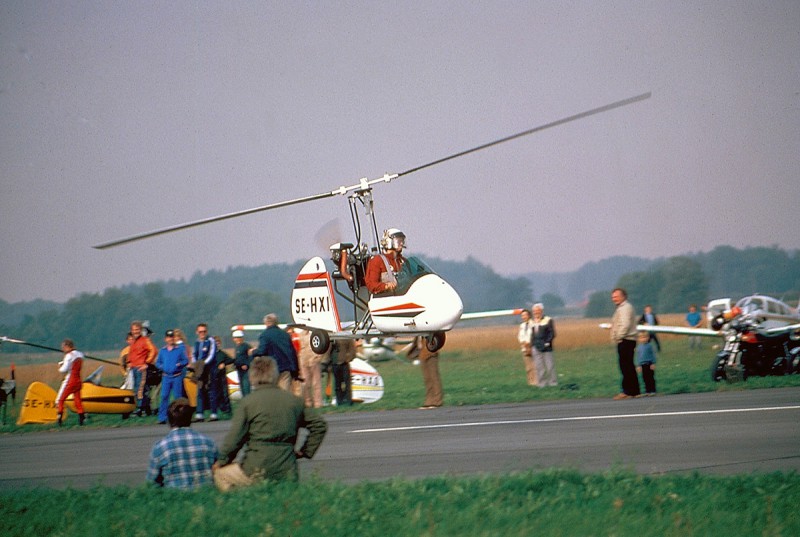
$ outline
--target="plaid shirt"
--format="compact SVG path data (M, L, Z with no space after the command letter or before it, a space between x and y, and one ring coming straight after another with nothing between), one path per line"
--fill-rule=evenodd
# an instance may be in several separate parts
M185 489L193 489L213 482L211 467L218 457L218 450L213 440L206 436L189 428L177 428L171 430L163 439L155 443L151 451L149 466L146 480L165 487Z

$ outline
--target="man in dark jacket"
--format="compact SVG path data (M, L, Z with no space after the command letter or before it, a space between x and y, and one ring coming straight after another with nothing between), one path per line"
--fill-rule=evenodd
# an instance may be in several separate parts
M253 352L252 357L265 356L273 357L278 366L279 377L277 384L279 388L291 392L292 379L298 377L298 363L296 351L289 335L278 326L278 318L276 314L270 313L263 318L266 328L259 336L259 347Z
M235 486L245 486L263 479L278 480L298 480L297 458L312 458L320 446L327 431L326 421L312 409L306 408L303 400L277 387L278 372L276 362L271 358L257 357L251 363L250 374L253 390L235 409L230 428L221 445L219 463L215 465L215 483L223 491ZM306 429L308 433L302 445L297 445L299 429ZM242 448L246 449L241 464L233 463Z

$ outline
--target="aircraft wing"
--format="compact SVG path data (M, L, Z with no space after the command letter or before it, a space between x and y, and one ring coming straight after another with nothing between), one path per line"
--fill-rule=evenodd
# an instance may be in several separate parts
M466 320L475 319L496 317L503 316L511 316L520 315L522 311L521 307L516 309L498 310L493 311L479 312L463 313L459 320Z
M722 332L709 329L658 325L637 325L637 331L646 331L650 332L672 334L696 336L723 336ZM601 323L599 326L604 329L610 329L611 327L610 323Z
M513 316L520 315L522 311L521 307L513 309L497 310L491 311L463 313L459 320L467 320L507 316ZM231 327L231 331L237 330L250 331L262 331L267 327L263 324L240 324ZM354 335L352 332L347 331L343 332L329 332L332 337L361 337L368 335L377 336L381 334L366 334ZM342 323L342 327L345 328L352 326L352 322ZM284 330L288 325L283 324L278 326Z
M779 333L790 332L796 330L800 330L800 323L781 327L776 327L765 330L766 333L773 334Z

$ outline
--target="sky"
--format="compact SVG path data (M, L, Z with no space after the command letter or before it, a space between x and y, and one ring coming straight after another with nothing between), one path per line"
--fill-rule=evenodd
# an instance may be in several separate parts
M318 235L353 241L346 197L339 196L220 222L106 250L91 246L168 226L311 195L406 170L502 137L646 92L650 99L569 123L431 167L373 188L378 226L402 228L408 238L407 253L459 261L471 256L503 275L576 270L585 263L619 255L655 258L710 250L719 245L800 248L798 157L800 150L800 5L795 1L415 1L309 2L295 1L1 1L0 14L0 299L13 302L39 298L58 301L120 285L189 277L197 271L295 261L328 254Z

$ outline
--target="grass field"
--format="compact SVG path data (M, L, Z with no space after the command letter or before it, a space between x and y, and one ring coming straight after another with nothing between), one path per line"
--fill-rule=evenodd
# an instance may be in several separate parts
M209 490L182 492L156 490L144 486L71 490L0 491L0 517L7 535L172 535L268 535L317 536L357 534L367 536L521 536L525 535L582 536L728 536L735 535L800 536L800 476L795 473L752 474L726 477L693 475L639 476L623 469L590 475L566 469L551 469L546 471L471 477L436 476L420 480L398 480L350 485L310 480L299 483L267 484L225 495ZM450 333L440 361L447 406L558 399L610 397L620 391L615 349L595 321L558 319L555 358L560 387L539 389L527 385L516 338L516 325L459 329ZM712 383L708 371L714 353L711 339L702 351L689 351L684 337L665 336L656 371L659 394L800 386L800 376L756 378L737 384ZM419 367L398 361L376 364L385 381L385 397L377 403L346 408L327 407L323 412L341 412L414 408L423 401L423 388ZM10 356L15 358L20 385L41 379L56 387L59 380L55 365L58 354L41 355L0 355L0 371L5 377ZM90 427L134 427L155 422L155 418L121 421L117 416L92 416ZM0 431L6 434L48 429L54 426L16 426L8 423ZM118 371L106 365L105 384L113 385L121 380ZM113 357L113 353L96 353L100 358ZM15 419L15 408L11 408L9 422Z
M620 391L620 380L615 347L608 341L608 332L598 328L599 320L579 319L558 319L556 327L555 360L560 386L541 389L527 386L521 357L516 340L517 325L460 328L448 333L446 346L441 353L440 366L445 392L445 405L467 405L559 399L600 398L611 397ZM715 352L711 346L718 341L708 337L704 349L690 351L683 336L661 335L663 350L658 359L656 377L659 393L668 394L794 386L800 386L800 376L753 378L742 384L714 383L710 381L709 368ZM414 408L422 404L424 392L419 368L403 361L391 361L375 364L384 379L385 395L378 403L345 408L326 407L325 412L336 412ZM57 370L58 353L30 354L0 354L0 376L8 377L8 365L13 358L17 365L18 399L22 398L26 386L36 379L57 388L61 377ZM18 406L9 406L7 424L0 425L0 433L48 429L53 427L30 425L20 428L15 425ZM130 420L124 423L116 416L92 416L93 426L136 426L149 420ZM111 386L120 385L122 378L118 368L104 364L103 384ZM664 316L663 324L679 324L682 315ZM114 359L114 351L90 353L102 359ZM102 364L88 361L84 368L84 375Z

